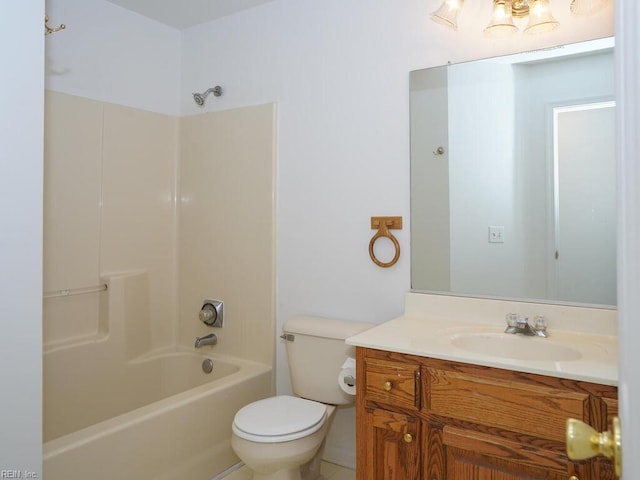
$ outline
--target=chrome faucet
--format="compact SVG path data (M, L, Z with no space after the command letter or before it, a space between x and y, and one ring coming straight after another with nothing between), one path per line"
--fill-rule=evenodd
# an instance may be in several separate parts
M504 333L519 334L530 336L548 337L547 328L547 322L545 317L541 316L536 316L534 319L534 324L532 327L528 321L528 317L523 317L511 312L506 316L507 326Z
M216 334L212 333L202 337L196 337L195 344L195 348L199 348L206 345L216 345L218 340Z

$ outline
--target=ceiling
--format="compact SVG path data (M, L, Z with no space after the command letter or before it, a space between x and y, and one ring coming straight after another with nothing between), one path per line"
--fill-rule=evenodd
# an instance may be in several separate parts
M180 29L186 28L203 23L269 2L274 0L107 0L112 3L167 25Z

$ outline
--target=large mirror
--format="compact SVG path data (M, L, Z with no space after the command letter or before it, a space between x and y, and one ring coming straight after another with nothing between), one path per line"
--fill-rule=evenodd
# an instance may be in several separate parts
M613 39L603 39L551 49L415 71L410 74L411 130L411 272L412 290L564 303L615 306L616 297L616 194Z

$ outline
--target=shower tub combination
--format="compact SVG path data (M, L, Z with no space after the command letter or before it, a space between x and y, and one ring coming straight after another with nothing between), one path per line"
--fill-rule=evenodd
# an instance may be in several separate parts
M192 349L177 347L128 359L123 336L127 329L124 325L130 319L122 307L125 291L145 286L146 274L112 276L108 279L109 293L100 293L107 305L109 332L83 342L44 348L44 420L43 473L47 480L179 479L208 480L239 462L230 445L232 420L237 410L249 403L273 394L272 366L223 355L196 352ZM212 373L205 373L202 362L208 359L214 363Z

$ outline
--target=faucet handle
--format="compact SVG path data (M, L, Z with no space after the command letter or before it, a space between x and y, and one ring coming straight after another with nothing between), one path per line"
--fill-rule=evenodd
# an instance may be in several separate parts
M508 313L505 317L506 324L510 327L516 327L518 323L518 314L516 313L510 312L512 313Z
M543 315L539 315L534 317L534 327L535 329L540 331L544 331L547 329L548 323L546 317L542 316Z
M199 313L199 319L204 323L209 326L214 327L223 327L223 314L224 302L217 300L204 300L203 305Z

